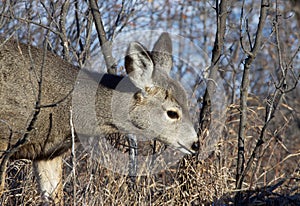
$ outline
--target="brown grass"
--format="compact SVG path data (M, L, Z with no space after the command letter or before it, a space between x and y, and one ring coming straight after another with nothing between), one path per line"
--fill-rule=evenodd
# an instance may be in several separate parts
M64 200L66 205L188 205L228 205L233 204L235 192L236 140L238 124L238 105L231 105L228 109L226 126L224 132L224 137L216 147L215 151L207 160L200 161L195 157L185 157L176 164L159 173L136 177L136 182L132 183L128 176L116 173L105 168L91 157L91 153L85 152L78 146L75 165L76 177L73 177L73 165L70 153L65 154L64 175ZM242 200L242 205L300 205L300 173L299 164L300 146L299 133L292 133L297 130L296 119L291 119L287 111L282 108L278 112L278 116L291 122L287 125L278 120L274 121L267 134L266 141L245 179ZM9 163L8 176L6 180L6 191L0 200L1 205L38 205L42 203L36 188L35 178L31 170L31 162L27 160L20 160ZM250 155L260 131L264 109L258 105L253 104L249 110L249 120L246 144L246 161ZM121 145L119 149L126 153L126 141L121 139L120 141L110 141ZM138 152L145 155L147 149L143 149ZM152 148L148 146L144 143L144 148Z

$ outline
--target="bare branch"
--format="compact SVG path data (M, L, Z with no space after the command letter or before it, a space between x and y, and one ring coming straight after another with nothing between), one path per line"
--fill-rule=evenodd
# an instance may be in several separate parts
M258 26L255 37L254 45L250 52L251 54L245 60L241 87L240 92L240 119L238 135L238 157L237 161L236 182L236 189L241 189L245 175L248 170L244 172L244 165L245 161L244 152L244 144L246 128L247 120L247 102L250 79L249 80L250 72L250 68L252 63L256 57L257 54L262 43L262 31L264 27L267 14L267 10L269 6L268 0L262 0L261 5L260 16ZM240 197L240 193L238 192L235 200L235 204L238 204ZM258 147L264 142L258 141L257 143Z
M211 102L209 94L212 94L215 89L216 86L215 81L217 76L218 68L219 61L221 56L224 43L224 39L226 28L226 20L228 15L227 6L228 5L230 1L226 0L221 0L219 5L218 2L220 1L216 1L217 30L212 55L210 70L207 83L207 88L204 95L203 100L203 106L200 113L199 119L199 123L198 136L203 135L203 132L209 128L210 121L211 117ZM203 139L206 137L202 137Z
M112 29L112 39L114 39L117 26L119 25L122 18L123 18L125 7L124 9L125 5L125 0L122 0L121 8L117 16L117 18L114 25Z
M70 5L70 1L68 0L63 3L60 15L60 19L59 23L60 29L60 37L62 41L63 51L63 55L65 60L69 62L70 62L70 58L69 51L68 41L66 27L66 21L68 10Z
M34 21L24 18L21 18L8 16L4 14L0 14L0 16L2 16L8 18L12 18L10 19L16 20L27 23L42 27L43 28L48 31L50 31L55 34L59 36L60 34L60 32L53 30L54 29L49 26L44 25L40 23L38 23Z
M113 74L117 73L116 72L116 68L117 68L116 62L113 57L112 54L111 42L108 41L103 25L102 21L101 14L98 7L97 2L96 0L89 0L90 6L94 19L94 21L98 35L98 36L104 57L106 64L108 72L108 73Z

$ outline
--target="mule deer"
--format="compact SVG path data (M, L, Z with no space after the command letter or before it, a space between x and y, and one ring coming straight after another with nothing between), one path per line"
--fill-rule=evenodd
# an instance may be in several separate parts
M24 158L32 160L40 191L47 197L60 204L62 203L62 162L61 155L71 147L71 141L70 110L74 96L74 88L77 83L77 77L80 72L78 68L66 62L59 57L49 52L44 57L43 50L23 44L1 38L0 55L0 147L1 163L5 164L4 158L8 156L12 159L19 159ZM190 120L186 94L180 83L170 78L168 74L172 66L172 43L168 33L163 33L156 42L152 52L148 52L139 42L130 42L125 59L125 66L128 76L124 77L107 74L102 75L104 80L97 83L97 87L95 107L98 122L96 131L103 135L117 132L128 133L140 132L146 135L151 135L157 139L186 153L193 153L198 150L197 135ZM122 106L122 98L129 98L128 114L116 114L113 118L111 102L116 101ZM132 86L125 91L117 88L117 84L123 80ZM5 167L2 167L1 187L0 191L4 192ZM73 116L78 121L83 121L81 116ZM88 93L89 85L81 87ZM92 72L83 72L88 76L92 75ZM152 127L160 124L159 128ZM89 84L88 80L85 84Z

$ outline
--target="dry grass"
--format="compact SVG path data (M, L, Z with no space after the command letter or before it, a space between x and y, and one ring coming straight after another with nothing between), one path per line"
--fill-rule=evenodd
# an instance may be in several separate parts
M71 153L65 154L64 181L64 200L66 205L188 205L228 205L233 204L235 192L236 148L236 138L238 126L238 107L234 104L228 108L226 127L224 133L224 139L219 142L214 153L206 160L198 161L196 157L186 157L167 169L156 174L147 174L143 176L138 176L134 185L128 176L116 173L107 169L93 159L90 153L84 151L78 146L75 165L76 177L73 177ZM274 121L266 136L266 141L245 179L242 200L242 204L247 205L300 205L300 183L299 154L300 150L299 129L295 119L291 119L287 111L282 108L278 112L278 116L290 121L289 125L280 123L280 119ZM7 189L0 201L1 205L38 205L42 203L36 188L35 178L31 170L31 162L26 160L19 160L10 163L6 183ZM246 160L248 159L254 146L262 124L263 108L253 103L249 110L249 120L246 144ZM126 154L126 140L111 140L112 144L119 145L118 149ZM139 153L145 155L151 146L143 142L143 148Z

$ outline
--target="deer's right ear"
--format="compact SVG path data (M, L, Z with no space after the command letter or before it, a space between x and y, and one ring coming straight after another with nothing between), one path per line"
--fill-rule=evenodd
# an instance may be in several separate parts
M147 51L140 43L136 42L133 42L129 45L125 59L125 67L126 71L129 76L129 77L135 85L137 87L143 90L147 87L151 87L152 85L152 75L154 67L154 65L150 56Z

